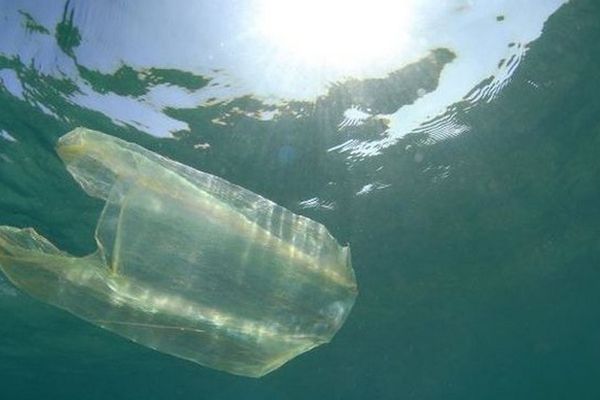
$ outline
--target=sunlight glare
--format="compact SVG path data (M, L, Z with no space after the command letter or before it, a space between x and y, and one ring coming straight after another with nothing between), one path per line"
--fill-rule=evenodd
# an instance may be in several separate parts
M409 33L411 20L412 0L261 0L257 18L257 27L261 34L278 52L308 66L343 70L347 72L353 72L398 53L409 43Z

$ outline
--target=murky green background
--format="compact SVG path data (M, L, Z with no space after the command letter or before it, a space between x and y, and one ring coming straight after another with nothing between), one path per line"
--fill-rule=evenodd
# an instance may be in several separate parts
M334 84L314 101L298 100L270 104L250 95L198 105L162 108L161 113L190 127L161 139L141 126L119 121L74 99L83 82L93 92L138 100L159 84L191 92L210 86L212 78L163 65L147 69L125 63L110 73L79 63L77 50L85 37L81 27L93 20L93 15L69 14L86 2L58 4L59 22L47 25L34 18L35 2L23 2L18 24L35 41L42 37L58 46L57 58L69 59L80 82L47 71L25 56L0 52L0 225L31 226L63 249L82 255L94 250L93 229L103 203L86 196L74 183L53 151L57 138L75 126L85 126L142 144L152 150L251 189L297 212L324 223L341 242L350 242L361 294L346 324L330 344L309 352L259 381L218 372L143 348L21 294L4 280L0 281L0 398L15 399L600 399L600 101L600 3L593 0L572 0L547 19L541 37L525 45L528 50L497 96L489 101L455 103L452 117L468 130L437 141L426 128L410 133L373 155L357 157L332 149L350 139L365 140L385 133L385 118L371 118L340 135L338 117L355 103L377 115L387 115L437 89L440 73L460 55L443 47L383 78L348 79ZM253 118L252 113L278 112L274 119ZM10 31L0 41L11 42Z

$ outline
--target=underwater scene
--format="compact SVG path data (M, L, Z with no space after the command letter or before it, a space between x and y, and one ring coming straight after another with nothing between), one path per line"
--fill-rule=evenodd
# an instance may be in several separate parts
M600 391L600 231L600 2L593 0L447 0L312 0L182 1L0 0L0 399L599 399Z

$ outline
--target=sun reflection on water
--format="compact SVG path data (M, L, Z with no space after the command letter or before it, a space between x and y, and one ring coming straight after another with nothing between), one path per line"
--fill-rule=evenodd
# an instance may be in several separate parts
M413 5L412 1L374 0L307 0L303 1L291 0L261 0L256 15L257 31L283 56L310 67L333 69L347 73L355 72L388 58L391 53L396 53L409 44L409 35Z

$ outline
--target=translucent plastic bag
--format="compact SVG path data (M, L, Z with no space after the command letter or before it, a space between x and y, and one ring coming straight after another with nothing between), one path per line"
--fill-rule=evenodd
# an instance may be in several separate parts
M86 320L151 348L234 374L259 377L277 368L295 356L330 340L342 325L354 303L357 289L348 247L341 247L322 225L291 212L258 195L219 178L193 169L160 156L141 147L92 130L78 128L60 138L57 150L72 175L88 194L107 200L96 230L97 252L79 259L61 251L31 229L0 227L0 268L17 287L39 299L67 310Z

